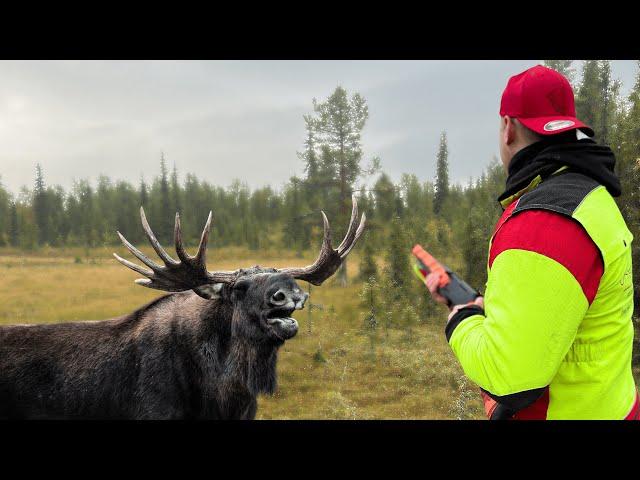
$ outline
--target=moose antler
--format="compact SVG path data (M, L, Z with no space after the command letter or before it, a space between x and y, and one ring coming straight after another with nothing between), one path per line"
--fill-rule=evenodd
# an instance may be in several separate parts
M329 222L324 211L321 211L324 224L324 231L323 240L320 252L316 260L313 264L306 267L280 269L279 271L288 274L297 279L303 280L317 286L322 284L322 282L334 274L354 246L364 230L366 219L366 215L363 213L359 224L356 229L358 210L356 196L352 195L352 211L351 218L347 232L343 240L337 249L333 249L331 242L331 231Z
M140 214L143 227L147 238L158 255L164 261L164 267L155 263L130 243L121 233L117 232L124 246L136 257L150 269L146 269L113 253L114 257L122 264L147 278L135 280L137 284L150 288L173 292L178 292L193 289L207 284L222 283L233 283L237 279L239 271L219 271L209 272L206 267L206 247L211 227L212 213L210 212L202 234L197 253L192 257L187 254L183 247L179 213L176 213L174 234L176 253L180 260L176 261L162 248L148 224L143 208L141 206ZM360 222L356 228L358 210L355 194L352 198L352 213L347 233L337 249L333 248L331 242L331 231L328 219L323 211L324 233L322 246L318 257L313 264L306 267L283 268L278 271L319 286L336 271L354 246L364 230L366 216L363 212Z
M236 278L236 272L228 271L219 271L209 272L206 267L206 245L208 240L212 218L212 213L210 212L202 234L198 250L195 256L189 256L186 252L183 245L179 214L176 212L174 235L176 252L180 260L179 262L171 258L158 242L147 221L143 208L141 206L140 214L144 231L152 246L166 266L161 266L155 263L130 243L121 233L117 232L122 242L127 249L151 270L146 269L117 255L113 254L118 261L127 267L148 278L135 280L137 284L150 288L173 292L189 290L206 284L219 283L232 283Z

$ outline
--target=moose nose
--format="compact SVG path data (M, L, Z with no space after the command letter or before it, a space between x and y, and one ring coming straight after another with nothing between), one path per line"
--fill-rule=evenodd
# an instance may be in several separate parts
M305 303L309 296L310 295L306 292L301 292L301 294L294 295L293 299L295 304L295 309L301 309L303 308Z
M308 293L301 291L296 289L292 292L289 291L279 290L272 295L270 301L272 305L278 306L282 306L287 308L302 309L309 295Z

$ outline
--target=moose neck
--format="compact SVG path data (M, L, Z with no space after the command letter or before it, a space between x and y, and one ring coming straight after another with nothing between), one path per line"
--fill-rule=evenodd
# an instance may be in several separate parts
M236 385L246 388L248 392L255 396L261 393L265 393L270 394L274 393L277 385L276 367L277 357L277 347L273 345L255 345L243 340L238 339L233 341L227 359L225 367L226 378Z
M270 342L252 340L232 333L229 351L225 367L228 378L238 385L243 385L253 396L263 393L274 394L277 384L276 368L278 345Z
M232 327L233 323L239 320L233 316L242 315L238 311L234 311L232 306L223 301L210 303L203 319L203 325L206 330L203 336L209 343L213 341L216 345L215 349L217 353L215 360L209 356L208 361L219 362L219 367L205 370L219 372L226 389L236 390L240 389L245 390L253 396L263 393L272 394L275 390L277 385L276 366L278 345L264 340L256 341L239 334Z

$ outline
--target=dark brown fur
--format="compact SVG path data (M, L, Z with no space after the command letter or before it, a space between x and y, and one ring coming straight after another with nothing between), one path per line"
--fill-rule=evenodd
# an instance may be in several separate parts
M0 417L11 418L184 419L198 418L217 419L250 419L255 418L258 394L275 392L276 384L276 368L277 352L283 341L268 328L265 319L275 310L268 300L276 289L299 288L291 276L269 270L255 269L235 286L225 285L217 299L207 300L190 291L163 296L130 314L109 320L37 325L0 326Z

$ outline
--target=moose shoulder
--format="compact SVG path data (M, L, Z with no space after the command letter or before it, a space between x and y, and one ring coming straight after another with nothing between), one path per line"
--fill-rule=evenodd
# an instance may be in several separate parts
M135 282L147 287L171 292L127 315L109 320L37 325L13 325L0 327L0 417L11 418L230 419L253 419L257 411L257 394L274 392L276 385L276 365L278 348L288 339L296 335L298 324L291 316L295 310L303 308L308 295L297 285L296 278L319 285L333 274L361 236L365 222L364 213L358 225L357 204L354 197L351 221L343 242L333 249L329 224L323 212L324 236L318 260L308 267L279 269L256 266L234 271L208 271L205 262L207 241L211 223L210 213L195 257L188 256L182 244L180 221L176 214L175 245L178 261L171 258L158 243L141 208L141 218L145 233L164 265L157 265L120 235L124 244L147 268L116 256L120 262L146 277Z

